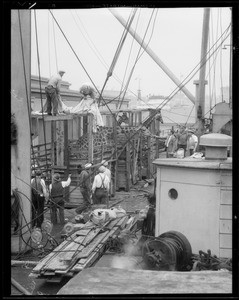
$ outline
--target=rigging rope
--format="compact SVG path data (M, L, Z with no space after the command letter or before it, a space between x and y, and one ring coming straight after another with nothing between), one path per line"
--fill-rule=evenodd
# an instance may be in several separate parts
M102 98L103 91L109 78L110 77L112 76L114 68L118 59L124 43L128 33L128 29L129 29L132 23L136 13L137 9L138 8L135 8L132 13L132 15L133 16L129 17L128 24L124 30L119 43L117 49L110 67L108 73L107 71L107 76L102 88L101 92L99 96L99 101L98 106L100 106L101 96Z
M155 9L153 9L152 13L145 32L142 42L140 45L140 47L137 56L135 60L135 62L131 70L131 72L128 79L127 83L126 83L124 95L123 94L122 101L123 101L124 98L130 82L131 78L133 74L134 69L136 65L136 64L146 50L152 37L152 35L153 31L152 31L149 41L146 46L146 47L142 53L140 55L140 52L142 48L142 46L146 37L147 32L149 28L149 26L151 22L154 12ZM156 19L157 13L156 13L154 21L154 24ZM119 108L120 110L121 106L121 104ZM153 25L153 29L154 29L154 27ZM122 102L120 103L122 104Z
M57 54L56 47L55 32L55 28L53 20L52 19L53 31L54 45L55 53L56 67L56 74L58 71L58 63Z
M129 62L131 55L133 47L133 45L135 41L135 40L133 37L131 44L129 53L127 61L125 70L123 78L121 85L121 87L119 97L119 101L117 102L120 102L120 95L123 93L124 89L123 87L125 78L126 77L126 73L128 68ZM140 13L139 13L136 25L136 29L135 31L137 30L140 14ZM116 107L116 109L121 107L121 103L117 103L119 104ZM124 100L123 96L121 101L123 102L123 98ZM139 11L141 12L141 10Z
M51 72L50 56L50 25L49 27L50 23L50 19L49 10L48 13L48 52L49 56L48 57L49 71L49 78L50 78L52 73Z
M43 123L43 127L44 141L45 151L46 167L47 171L49 170L48 165L47 157L46 140L46 134L45 121L43 112L43 108L42 91L41 81L40 64L39 50L38 41L37 25L36 14L36 10L34 10L35 29L36 35L36 39L37 55L38 65L39 77L40 93L41 103L41 107ZM30 116L29 117L30 119Z

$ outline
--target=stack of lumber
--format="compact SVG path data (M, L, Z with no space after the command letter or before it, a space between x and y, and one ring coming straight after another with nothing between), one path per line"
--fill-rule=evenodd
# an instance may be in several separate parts
M48 255L43 258L32 271L30 276L38 278L43 278L58 281L65 277L71 277L85 268L92 266L93 263L99 259L105 250L107 250L107 241L111 238L115 238L120 234L121 230L125 228L128 220L128 215L108 221L102 226L98 226L89 221L85 224L81 226L80 230L75 231L69 236L57 247Z

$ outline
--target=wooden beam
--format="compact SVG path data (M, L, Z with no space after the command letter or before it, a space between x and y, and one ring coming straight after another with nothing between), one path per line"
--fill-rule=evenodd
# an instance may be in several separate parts
M151 138L149 135L147 138L147 146L148 148L147 153L148 161L147 174L147 178L151 178L152 176L152 168L151 153Z
M67 178L69 174L69 159L68 136L68 120L64 120L64 166L66 166L66 173L64 174ZM65 188L65 201L68 202L69 202L69 186Z
M56 155L57 155L56 159L57 165L62 166L64 166L64 131L63 122L61 121L56 121Z
M93 162L93 116L90 114L89 114L87 120L88 118L87 126L88 124L87 128L88 138L88 160L89 162Z
M126 156L126 191L129 191L130 187L130 143L128 140L126 147L125 146Z
M116 114L114 114L112 115L113 135L113 139L115 147L112 149L113 153L113 159L116 159L117 155L117 127ZM118 160L117 160L113 162L112 161L113 168L112 185L113 183L112 191L114 196L117 188L117 183L118 165Z
M56 131L56 123L51 121L51 162L52 166L54 166L56 161L55 154L55 139L56 133L55 135Z

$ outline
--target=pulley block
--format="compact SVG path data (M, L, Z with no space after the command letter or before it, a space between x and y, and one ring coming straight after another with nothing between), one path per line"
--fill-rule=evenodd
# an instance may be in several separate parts
M73 223L69 222L63 226L65 227L63 228L66 233L66 234L70 234L72 231L73 233L74 227Z
M41 229L35 228L31 233L31 238L34 243L39 244L40 244L40 243L42 240L42 234L40 230Z
M41 228L49 234L51 233L53 227L53 223L52 225L51 221L47 220L44 220L41 227L43 227Z

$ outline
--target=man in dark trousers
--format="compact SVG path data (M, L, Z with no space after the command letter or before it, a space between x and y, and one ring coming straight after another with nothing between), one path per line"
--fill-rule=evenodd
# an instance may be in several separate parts
M44 179L41 178L42 173L41 170L36 170L35 177L31 179L32 197L32 227L37 226L35 227L41 228L44 218L44 209L45 199L47 196L47 192L45 183Z
M53 175L52 184L49 185L49 190L51 198L51 221L53 224L57 224L57 209L59 210L59 214L60 224L65 224L64 211L64 188L70 185L71 181L71 174L69 174L67 181L61 181L60 176L60 174L56 173Z
M83 205L76 209L76 212L81 213L82 210L86 209L91 207L91 183L89 169L90 169L92 165L91 163L87 163L83 168L82 165L78 165L77 169L79 176L79 184L81 193L83 197L84 202Z
M110 181L108 177L105 172L105 168L104 166L100 166L99 169L99 173L95 176L92 187L92 193L94 196L94 204L106 204L108 208L108 197L110 189Z
M180 129L180 131L178 135L178 149L183 148L184 150L184 157L186 156L187 142L188 136L186 131L186 127L184 126L183 125Z
M48 82L47 86L45 87L45 91L47 99L46 101L47 111L48 115L52 115L52 111L53 109L53 114L55 117L58 113L58 108L60 93L62 78L63 74L64 76L65 71L61 70L59 70L57 75L52 76Z

